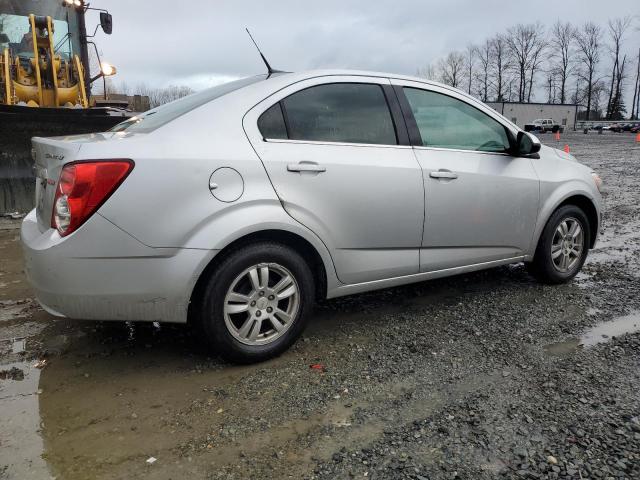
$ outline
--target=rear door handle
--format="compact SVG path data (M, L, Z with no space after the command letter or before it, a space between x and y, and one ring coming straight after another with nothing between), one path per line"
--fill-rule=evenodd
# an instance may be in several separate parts
M313 163L299 163L297 164L291 164L287 165L287 170L290 172L325 172L326 168L320 165Z
M432 178L441 179L457 179L458 175L455 173L448 170L437 170L439 171L434 171L430 172L429 176Z

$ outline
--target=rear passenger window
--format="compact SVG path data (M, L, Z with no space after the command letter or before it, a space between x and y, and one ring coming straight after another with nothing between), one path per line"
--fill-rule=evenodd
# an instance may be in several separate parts
M284 119L282 112L280 103L277 103L264 112L258 119L258 127L264 139L288 139Z
M397 139L393 121L381 86L373 84L337 83L310 87L285 98L282 102L290 139L297 140L356 143L397 145Z

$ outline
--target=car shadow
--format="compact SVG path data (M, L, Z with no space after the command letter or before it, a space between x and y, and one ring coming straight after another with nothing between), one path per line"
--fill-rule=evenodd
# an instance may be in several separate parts
M43 335L43 354L50 356L73 354L86 357L141 357L149 361L168 362L170 358L187 361L185 367L202 363L221 366L225 364L214 352L208 349L198 329L192 325L140 322L90 322L67 320L57 320ZM321 301L316 306L304 336L308 338L321 338L324 331L348 322L368 322L372 315L392 314L410 310L417 311L427 306L440 305L454 305L464 300L465 296L488 293L500 289L513 290L538 288L538 284L527 274L523 265L519 264L392 288Z

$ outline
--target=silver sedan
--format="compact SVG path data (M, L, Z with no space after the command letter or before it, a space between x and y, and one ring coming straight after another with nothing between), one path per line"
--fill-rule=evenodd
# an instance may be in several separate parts
M546 146L479 101L455 89L416 78L371 72L318 71L251 77L206 90L130 119L106 133L32 141L37 169L36 208L23 221L22 237L28 277L43 308L55 315L81 319L197 323L216 352L234 362L255 362L277 355L290 346L303 331L314 301L525 261L534 276L547 283L569 282L581 268L597 237L601 216L600 178L569 155Z

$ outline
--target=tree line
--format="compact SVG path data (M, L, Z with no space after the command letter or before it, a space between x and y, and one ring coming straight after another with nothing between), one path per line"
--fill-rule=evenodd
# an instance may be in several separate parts
M436 62L418 70L418 75L462 89L486 102L500 102L505 101L532 102L542 92L546 103L573 103L583 107L582 118L588 120L621 120L628 114L632 120L640 117L640 47L637 36L631 34L640 31L630 16L608 20L605 28L591 21L577 26L569 22L558 21L549 28L539 22L534 24L518 24L478 44L469 44L464 51L452 51ZM626 53L626 43L631 37L636 44L632 47L638 48L637 58ZM625 95L631 86L633 99L629 110L625 102Z
M148 96L151 109L189 95L196 92L191 87L183 85L171 85L164 87L154 87L145 83L141 83L134 86L131 86L125 82L117 83L108 78L106 83L107 89L107 95L112 94L137 95ZM99 95L103 94L102 90L99 85L96 91Z

